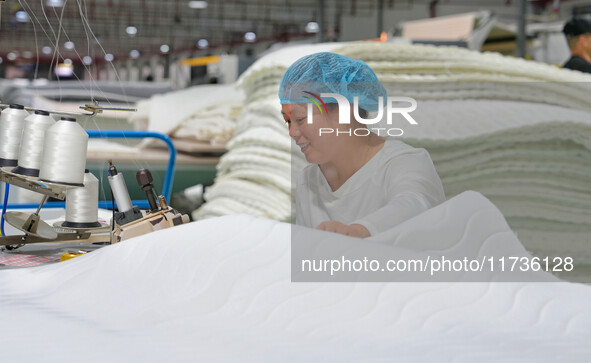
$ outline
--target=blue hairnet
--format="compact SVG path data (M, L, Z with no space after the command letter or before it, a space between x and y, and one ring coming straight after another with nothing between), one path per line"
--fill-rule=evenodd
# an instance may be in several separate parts
M333 53L323 52L313 54L300 58L287 69L280 83L279 96L281 104L311 103L309 96L310 92L320 97L320 93L337 93L342 95L353 105L355 95L358 97L359 107L367 111L377 111L379 106L378 101L382 95L384 104L387 96L386 91L371 68L365 62ZM326 103L336 103L336 100L331 97L321 98Z

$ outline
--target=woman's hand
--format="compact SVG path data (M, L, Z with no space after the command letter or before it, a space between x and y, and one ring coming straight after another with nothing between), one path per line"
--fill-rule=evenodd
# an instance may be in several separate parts
M323 222L317 226L317 229L332 232L346 235L356 237L365 238L370 236L369 231L362 225L358 224L354 224L348 225L335 221L329 221Z

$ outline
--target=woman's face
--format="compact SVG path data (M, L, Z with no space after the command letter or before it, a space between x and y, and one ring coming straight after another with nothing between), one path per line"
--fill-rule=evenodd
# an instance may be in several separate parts
M332 133L324 133L320 135L320 128L330 128L335 129L339 128L338 119L338 109L329 110L328 114L322 115L316 107L313 108L313 124L308 124L308 104L282 104L282 110L284 120L288 123L290 136L291 136L304 154L308 162L316 164L321 164L332 161L339 155L338 151L341 143L346 141L346 136L336 136Z

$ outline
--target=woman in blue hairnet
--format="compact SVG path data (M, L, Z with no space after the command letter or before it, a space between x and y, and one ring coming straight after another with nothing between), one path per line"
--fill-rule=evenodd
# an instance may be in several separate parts
M378 110L386 99L386 91L369 66L362 61L332 53L323 52L302 57L288 68L281 81L279 93L283 116L289 127L290 135L311 164L304 168L298 178L296 189L296 223L313 228L359 237L367 237L387 230L446 200L440 179L426 150L414 148L394 138L385 138L367 130L367 126L357 120L370 118L370 113Z

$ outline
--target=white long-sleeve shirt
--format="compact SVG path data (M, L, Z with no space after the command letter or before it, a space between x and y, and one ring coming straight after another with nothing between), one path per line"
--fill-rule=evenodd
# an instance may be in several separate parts
M296 193L296 224L314 228L326 221L336 221L346 224L361 224L373 235L393 227L445 201L445 197L441 181L426 150L414 148L396 139L387 139L382 149L354 174L337 190L333 192L317 164L306 166L298 177Z

